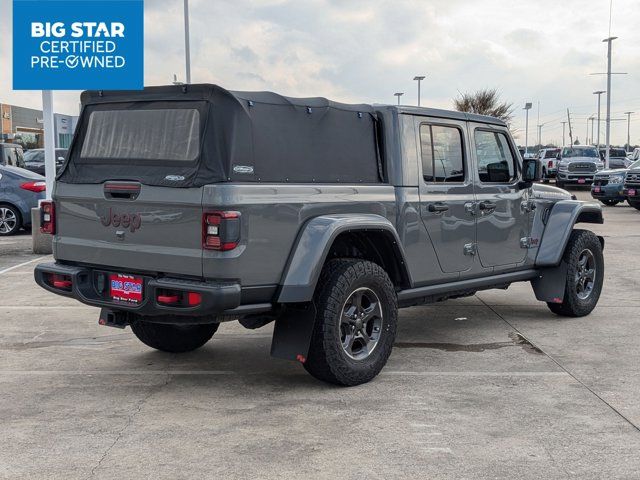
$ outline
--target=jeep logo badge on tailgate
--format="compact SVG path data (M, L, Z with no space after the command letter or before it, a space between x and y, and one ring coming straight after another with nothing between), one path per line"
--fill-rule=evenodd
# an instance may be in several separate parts
M121 214L113 212L110 207L108 211L104 216L99 217L103 226L107 227L110 225L117 227L121 226L125 228L129 228L130 232L134 232L141 227L142 220L140 214L131 214L125 213Z

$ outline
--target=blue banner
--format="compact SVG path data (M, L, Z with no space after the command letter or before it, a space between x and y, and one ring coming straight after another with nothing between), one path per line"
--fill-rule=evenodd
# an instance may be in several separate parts
M13 90L20 90L142 89L144 84L143 73L143 0L13 0Z

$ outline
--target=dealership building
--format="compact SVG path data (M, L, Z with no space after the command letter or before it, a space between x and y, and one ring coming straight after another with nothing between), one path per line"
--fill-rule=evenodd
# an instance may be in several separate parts
M34 109L0 103L1 130L0 139L1 142L19 143L28 148L42 148L44 144L43 118L43 114L41 110ZM55 144L56 148L67 148L70 144L79 117L60 114L54 114Z

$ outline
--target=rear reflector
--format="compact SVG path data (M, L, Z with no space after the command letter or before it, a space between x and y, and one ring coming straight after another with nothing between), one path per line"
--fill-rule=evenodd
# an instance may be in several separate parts
M173 304L178 303L180 299L180 295L158 295L157 298L158 303L167 304Z
M46 189L46 182L42 181L33 181L31 182L26 182L21 184L19 188L37 193L44 192Z
M48 274L46 279L48 284L52 287L62 290L70 291L72 287L72 281L70 275L64 275L54 274L50 273L52 274Z
M227 251L235 249L239 245L240 235L240 213L233 211L219 211L215 212L203 213L203 239L202 244L204 249L223 251Z
M41 219L40 232L48 234L55 234L55 206L54 202L50 201L45 201L40 203L40 221Z
M187 302L189 306L196 306L201 304L202 298L200 293L192 292L188 292L187 299L188 297L188 302Z

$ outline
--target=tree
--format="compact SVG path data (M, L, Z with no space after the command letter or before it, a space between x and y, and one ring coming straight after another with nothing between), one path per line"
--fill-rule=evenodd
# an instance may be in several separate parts
M458 97L453 100L455 109L459 111L496 117L504 121L509 124L513 117L513 104L501 101L499 92L495 89L485 88L472 93L460 93Z

